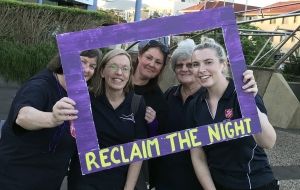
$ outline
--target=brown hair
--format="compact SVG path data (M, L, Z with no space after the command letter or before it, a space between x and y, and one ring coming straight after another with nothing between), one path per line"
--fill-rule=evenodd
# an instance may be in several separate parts
M141 56L147 51L151 48L156 48L160 50L163 55L163 65L159 74L154 78L149 80L149 83L152 84L157 84L161 75L162 74L164 69L166 65L167 59L168 53L169 55L169 50L167 46L156 40L151 40L146 43L140 43L138 48L139 48L138 56ZM137 57L136 62L133 63L133 73L135 73L139 62ZM140 45L141 44L143 45Z
M54 56L47 65L47 69L48 69L53 72L57 74L63 74L63 71L59 54L58 54ZM81 56L92 58L96 58L96 62L97 66L100 64L102 57L102 52L98 49L92 49L90 50L83 51L80 53L80 57Z
M95 73L92 78L91 81L90 91L92 91L96 97L97 96L98 96L105 93L105 80L101 75L101 74L103 71L108 62L113 58L120 55L124 55L129 59L130 63L130 68L129 79L125 87L124 86L124 91L127 93L131 90L133 89L132 80L132 75L133 71L131 57L125 50L121 49L114 49L106 53L101 62L99 66L96 70Z

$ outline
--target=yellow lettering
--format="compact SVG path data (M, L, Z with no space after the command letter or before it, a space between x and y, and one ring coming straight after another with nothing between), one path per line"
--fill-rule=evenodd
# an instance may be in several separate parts
M196 128L192 128L194 129L190 129L189 131L192 147L195 147L203 145L202 144L202 142L201 141L197 142L196 143L197 138L198 137L194 134L198 132L198 129Z
M125 155L123 147L124 146L120 146L120 150L121 158L122 162L125 163L129 162L129 159L125 157Z
M166 138L169 139L171 147L171 151L174 152L176 148L175 147L174 137L178 136L177 135L177 133L173 133L168 135L167 134Z
M251 133L251 124L250 126L251 119L249 118L245 118L244 121L246 124L247 132L248 134Z
M157 138L152 139L154 140L147 140L147 150L149 157L152 157L152 153L151 146L155 145L157 156L161 155L160 154L160 150L159 143Z
M186 131L184 131L184 136L183 138L180 132L178 134L178 138L181 151L183 148L184 150L184 144L186 144L188 148L191 148L191 144L188 132Z
M143 157L140 150L139 146L135 143L133 143L131 154L130 159L131 162L133 160L135 156L138 156L141 160Z
M235 131L232 127L232 123L230 122L226 122L225 125L225 129L226 133L229 138L233 138L235 134Z
M119 152L119 151L118 147L114 147L111 149L110 158L111 156L111 161L116 164L118 164L122 162L120 160L115 158L115 152Z
M100 168L100 167L96 162L96 157L94 153L93 152L89 152L85 154L85 159L88 171L91 171L92 170L92 166L93 164L95 168Z
M100 157L100 162L102 166L103 167L107 167L111 165L111 162L107 162L105 161L109 158L108 157L105 153L106 153L110 150L107 148L103 148L105 149L100 149L99 153Z
M245 128L242 120L239 121L240 124L237 123L239 122L235 122L234 124L236 136L239 136L240 132L242 136L243 135L245 134Z
M220 123L219 129L220 127L221 131L221 135L223 140L226 139L226 135L224 129L223 123ZM218 127L218 124L215 124L216 127Z
M143 157L146 158L148 157L147 153L146 144L145 146L145 142L143 139L142 143L142 147Z
M220 141L221 139L218 127L215 126L213 130L211 126L208 126L208 131L210 142L211 143L215 142L213 141L215 140Z

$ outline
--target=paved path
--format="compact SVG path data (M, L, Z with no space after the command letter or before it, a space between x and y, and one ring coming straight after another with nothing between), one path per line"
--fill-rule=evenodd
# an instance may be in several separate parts
M288 130L284 129L276 128L277 136L277 141L273 149L269 150L266 150L275 175L280 181L281 185L281 190L300 190L300 129L290 129Z

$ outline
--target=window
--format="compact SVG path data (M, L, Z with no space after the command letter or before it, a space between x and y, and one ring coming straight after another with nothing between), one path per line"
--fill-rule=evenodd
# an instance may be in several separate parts
M288 18L286 17L284 18L282 18L282 24L288 24Z
M294 16L294 23L297 23L297 16Z
M270 24L276 24L276 19L271 19L270 22Z

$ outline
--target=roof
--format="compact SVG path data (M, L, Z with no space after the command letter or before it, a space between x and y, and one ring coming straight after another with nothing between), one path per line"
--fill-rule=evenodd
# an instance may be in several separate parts
M181 10L180 12L185 13L195 12L213 8L222 7L224 6L224 1L220 1L216 0L217 1L209 1L205 3L206 2L202 2L198 4ZM233 6L235 12L244 11L246 6L245 4L241 4L237 3L227 2L225 0L225 6ZM247 9L247 10L256 9L260 7L253 6L249 6L248 4Z
M259 14L270 15L270 16L275 15L283 14L291 12L300 12L300 0L298 1L293 1L279 2L266 6L267 7L262 7L260 10L250 11L245 14L248 16L255 15Z

